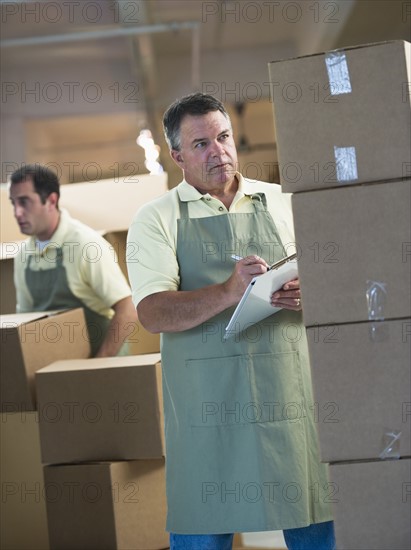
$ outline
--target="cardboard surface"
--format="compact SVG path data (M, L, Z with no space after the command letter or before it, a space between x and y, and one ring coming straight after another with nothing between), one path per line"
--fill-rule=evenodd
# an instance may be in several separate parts
M19 314L1 315L0 320L1 339L0 346L0 372L1 376L0 391L1 412L14 412L30 410L36 410L36 400L34 386L34 376L36 371L59 359L66 358L87 358L90 354L90 345L83 309L77 308L72 310L49 312L39 312Z
M59 361L39 371L36 376L42 457L43 462L49 464L103 460L130 460L144 458L161 458L165 453L164 448L162 395L160 354L147 354L147 355L81 360Z
M4 550L48 550L49 546L44 488L43 472L41 462L38 418L36 412L21 412L17 413L0 413L0 481L2 489L2 500L0 508L0 547Z
M16 295L13 278L13 271L14 261L12 257L2 259L0 257L0 315L14 313L16 310Z
M154 550L168 548L169 538L165 530L166 510L164 459L70 465L48 466L44 468L44 473L47 498L47 512L51 547L57 550L116 550Z
M330 466L330 500L333 504L337 550L406 550L411 547L410 503L411 499L411 459L372 462L335 464Z
M348 324L325 327L316 327L307 329L314 397L313 412L319 435L321 460L325 462L379 458L384 449L387 456L411 457L411 412L410 399L411 377L411 319L381 322ZM389 452L390 444L394 439L394 434L401 434Z
M18 225L14 217L13 208L9 199L9 191L7 185L1 183L0 188L0 239L1 243L12 243L20 241L25 238L21 233Z
M149 332L143 327L139 321L137 321L133 333L127 338L128 344L128 350L130 355L151 354L160 352L160 334L153 334Z
M269 64L269 70L273 101L280 179L284 192L297 192L312 189L350 185L365 182L389 180L411 176L411 131L409 83L411 79L410 44L401 40L350 48L329 52L331 69L327 69L326 54L319 54L281 61L274 61ZM351 169L355 166L357 173L355 178ZM336 159L342 160L336 167Z
M410 317L411 311L411 233L411 180L393 183L377 184L294 194L292 199L300 281L302 294L303 320L306 326L337 324L347 322L365 321L370 319Z
M107 232L128 230L136 211L144 204L163 194L168 190L167 183L167 173L157 175L146 174L135 176L139 181L132 181L128 178L120 177L117 181L113 179L103 180L93 183L86 182L61 186L61 207L66 208L72 216L96 230Z

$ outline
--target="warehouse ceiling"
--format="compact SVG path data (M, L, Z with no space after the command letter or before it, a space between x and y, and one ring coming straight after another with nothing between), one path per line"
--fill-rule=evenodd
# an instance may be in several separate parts
M129 116L130 126L151 128L155 137L160 140L159 115L174 98L194 90L211 92L228 104L236 116L238 103L248 104L245 114L267 119L267 110L258 112L256 103L270 100L267 65L269 61L318 52L363 43L394 39L411 39L411 2L403 0L227 0L60 0L45 2L1 1L2 134L8 138L1 155L10 161L26 160L28 150L37 158L39 151L46 151L47 139L56 146L59 120L73 142L79 139L79 124L93 124L96 117L118 113ZM91 143L99 145L102 135L96 123L95 135L90 137ZM66 125L67 117L78 118L78 124ZM37 144L32 135L38 135L43 141ZM44 131L36 134L39 120ZM46 119L52 119L49 132ZM271 127L267 133L274 136Z
M133 70L144 74L145 95L155 96L156 67L162 60L183 56L191 60L192 86L201 87L202 67L208 56L224 52L256 52L256 60L259 52L266 48L271 49L271 58L297 56L360 43L399 38L410 39L411 14L410 2L402 0L302 0L298 1L242 0L126 0L74 1L61 0L48 2L1 2L1 19L2 69L48 64L58 60L67 63L89 63L128 60ZM239 67L226 65L227 74L237 72ZM245 61L250 63L248 54Z

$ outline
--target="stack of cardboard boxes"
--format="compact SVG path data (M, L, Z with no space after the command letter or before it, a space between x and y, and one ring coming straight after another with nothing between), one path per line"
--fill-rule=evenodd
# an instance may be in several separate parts
M34 381L36 371L54 361L64 358L76 358L87 360L90 354L90 347L83 310L79 308L74 310L3 315L0 318L0 400L1 412L0 416L1 458L0 479L2 491L0 523L0 546L6 550L19 550L33 548L45 550L49 547L45 502L43 492L43 475L40 454L39 431Z
M159 416L159 336L148 334L138 322L129 337L129 351L134 357L107 359L103 365L90 358L90 346L82 309L59 312L15 314L15 291L13 283L13 259L21 245L21 238L7 195L7 189L2 188L1 259L2 296L0 301L1 407L1 478L2 492L0 546L6 550L61 548L163 548L168 545L165 529L164 455ZM126 233L135 212L141 204L167 191L167 175L156 176L143 175L131 182L125 180L67 185L61 187L61 203L72 215L102 233L113 247L113 258L126 272ZM46 372L39 382L41 403L36 402L35 373L48 365L52 371L56 361L60 372ZM74 463L66 466L42 466L42 461L49 464ZM98 195L99 209L90 209L89 205L95 202ZM39 419L41 426L42 441L40 446ZM104 522L95 522L100 513ZM64 397L58 402L59 390Z
M100 549L156 550L168 547L168 536L165 530L166 500L165 494L164 455L160 354L99 359L58 361L36 372L36 389L38 405L41 452L44 469L44 488L51 549L88 550Z
M282 190L294 193L292 199L304 321L307 330L315 400L312 409L318 428L322 461L330 463L330 500L333 504L338 549L404 549L410 547L411 457L410 421L411 261L411 176L410 44L402 40L356 47L284 61L269 63Z
M2 493L1 522L4 527L1 534L1 547L8 550L24 548L86 550L104 549L155 550L168 548L168 535L165 530L166 501L160 353L101 359L89 359L90 349L84 315L82 308L74 310L1 316L1 477Z

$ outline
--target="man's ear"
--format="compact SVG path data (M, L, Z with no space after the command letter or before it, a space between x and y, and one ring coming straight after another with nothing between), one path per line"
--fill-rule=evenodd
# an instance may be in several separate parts
M171 150L170 154L176 164L181 168L185 167L184 166L184 161L181 152L176 150Z
M47 198L49 204L57 208L58 198L59 198L57 193L56 192L52 192Z

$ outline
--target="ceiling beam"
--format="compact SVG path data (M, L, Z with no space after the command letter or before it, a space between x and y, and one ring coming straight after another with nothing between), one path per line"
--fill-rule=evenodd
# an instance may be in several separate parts
M148 25L119 28L110 28L97 31L90 31L70 33L55 35L49 35L26 37L0 40L0 48L6 48L52 44L74 42L88 40L105 39L123 36L133 36L169 32L173 32L177 30L191 30L197 28L199 24L198 22L173 22L164 24Z
M144 107L146 119L146 126L152 133L155 142L158 143L160 135L154 108L155 101L157 97L157 74L155 54L152 38L150 34L140 34L138 35L131 35L128 40L129 52L129 59L131 74L138 80L140 89L144 97ZM150 20L147 10L147 3L141 0L134 0L134 6L138 13L140 23L145 26L149 26ZM121 0L117 0L117 4L120 24L125 28L129 28L128 17L128 4Z

